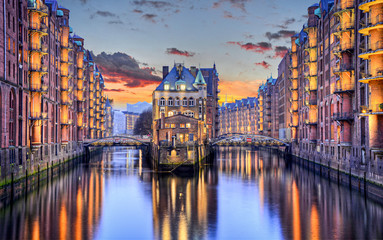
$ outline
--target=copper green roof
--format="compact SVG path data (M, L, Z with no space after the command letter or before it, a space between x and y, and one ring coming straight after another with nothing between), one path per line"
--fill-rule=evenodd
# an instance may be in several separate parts
M194 86L194 84L197 85L206 85L206 82L201 72L201 70L199 70L195 80L193 84Z

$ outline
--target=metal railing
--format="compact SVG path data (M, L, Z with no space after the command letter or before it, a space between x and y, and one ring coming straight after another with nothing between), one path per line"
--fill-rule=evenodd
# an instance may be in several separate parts
M44 93L48 92L48 86L44 84L32 84L31 82L30 87L30 91L35 92L44 92Z
M341 1L335 6L335 12L338 12L343 10L348 9L354 8L355 1L354 0L350 0L344 1L345 0Z
M354 70L354 68L352 64L351 63L349 64L341 64L338 66L333 68L333 73L345 72Z
M47 46L42 44L30 43L29 46L29 50L32 51L36 51L46 53L48 52L48 48Z
M340 84L336 86L335 85L334 93L339 93L343 92L354 91L354 86L355 88L354 84Z
M360 113L363 114L383 114L383 103L379 103L381 104L375 104L367 106L360 106Z
M48 71L48 67L41 64L30 64L29 67L29 71L42 72L46 72Z
M46 23L40 22L41 23L35 22L30 22L29 25L29 30L42 32L43 33L47 33L48 31L48 29L46 25L44 24Z
M354 116L352 112L345 112L341 113L333 113L332 118L332 120L337 121L346 121L351 120L355 117Z

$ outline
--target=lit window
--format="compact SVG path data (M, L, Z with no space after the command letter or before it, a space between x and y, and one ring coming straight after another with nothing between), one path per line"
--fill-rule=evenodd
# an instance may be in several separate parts
M185 124L180 124L180 128L185 128Z
M171 110L169 113L168 111L168 116L173 116L174 114Z
M181 90L185 90L186 88L185 84L181 84Z
M169 90L169 84L164 84L164 90Z
M171 124L171 128L176 128L176 124Z
M188 122L186 125L186 128L190 128L191 126L190 122L189 124Z
M166 99L162 98L160 100L160 106L165 106L165 100Z
M165 128L169 128L169 124L165 124Z

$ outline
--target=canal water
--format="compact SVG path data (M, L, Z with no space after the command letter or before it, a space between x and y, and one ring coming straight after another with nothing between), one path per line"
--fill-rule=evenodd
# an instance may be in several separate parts
M270 152L231 147L219 148L216 154L214 166L207 166L194 176L186 176L153 173L147 165L141 150L122 147L105 148L103 154L93 159L90 164L82 164L61 174L59 178L45 185L0 209L0 239L207 239L372 239L383 238L383 205L371 199L365 198L364 194L332 182Z

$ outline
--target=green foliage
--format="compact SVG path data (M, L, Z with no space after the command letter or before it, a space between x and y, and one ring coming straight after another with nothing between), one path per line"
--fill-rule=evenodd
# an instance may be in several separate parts
M379 110L380 108L382 111L383 107L383 103L382 102L379 106Z
M135 134L133 135L151 135L152 133L151 124L152 126L152 111L153 110L149 109L141 113L139 117L136 121L133 133Z

